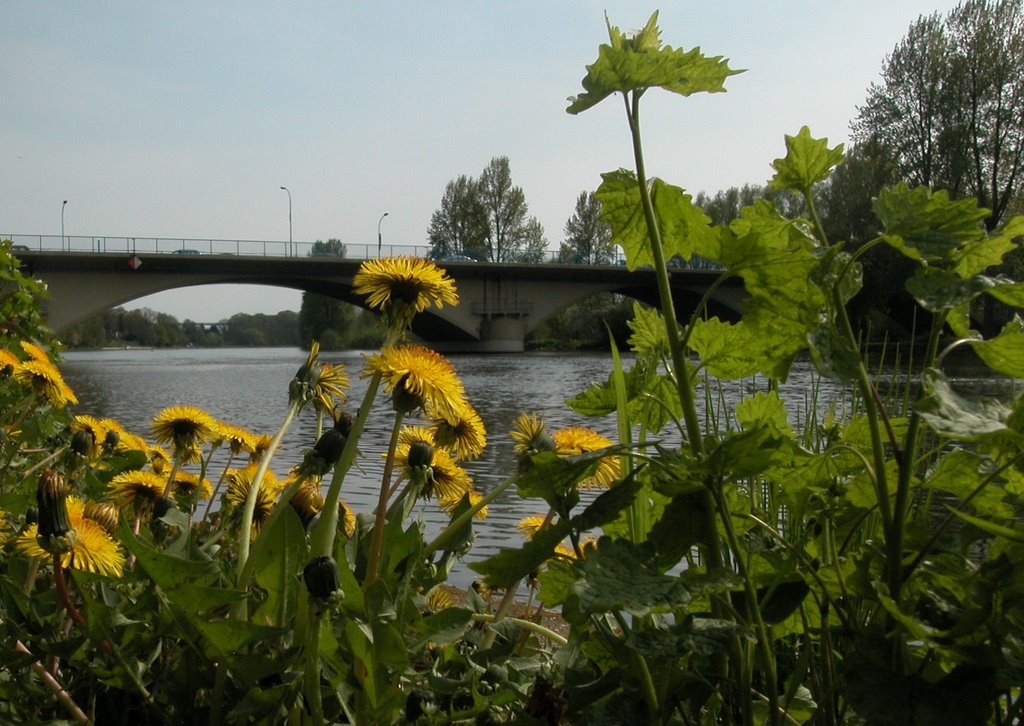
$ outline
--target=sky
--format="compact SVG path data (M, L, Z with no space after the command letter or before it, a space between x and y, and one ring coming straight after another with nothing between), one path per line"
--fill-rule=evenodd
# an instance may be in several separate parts
M632 165L632 151L620 96L574 117L564 110L607 37L606 19L625 31L641 28L659 5L639 0L523 0L513 3L462 0L351 2L48 2L5 0L0 5L0 27L5 28L0 87L0 235L60 235L62 200L66 235L287 241L290 191L295 241L337 238L351 245L377 243L378 224L385 245L425 245L428 225L448 182L464 174L477 177L496 156L508 156L513 179L556 250L580 192L597 189L601 173ZM660 3L659 19L664 44L722 56L743 73L726 80L727 93L683 97L658 90L645 94L641 108L647 172L695 194L769 180L772 160L784 154L784 137L805 125L832 144L848 142L849 126L885 59L919 15L947 11L958 3L947 0L672 0ZM300 292L273 288L216 285L160 293L128 304L205 322L240 313L269 313L300 307Z

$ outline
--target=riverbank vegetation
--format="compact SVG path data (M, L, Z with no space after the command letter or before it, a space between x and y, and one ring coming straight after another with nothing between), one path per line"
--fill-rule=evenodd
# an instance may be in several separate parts
M557 430L526 410L510 432L486 431L449 360L406 339L414 316L458 301L447 272L426 259L388 258L364 262L353 286L382 320L383 344L354 372L320 362L316 343L290 381L281 425L261 438L194 406L173 406L154 417L148 438L77 410L37 304L44 290L1 251L0 504L6 529L0 565L0 715L13 722L381 724L513 723L518 724L1014 724L1024 716L1024 531L1024 399L976 398L955 389L943 370L951 351L969 347L996 378L1024 379L1024 324L1016 317L991 336L978 331L970 310L988 296L1016 308L1024 306L1024 284L993 272L1024 238L1024 216L987 230L988 209L930 188L899 183L875 192L876 233L856 249L829 238L813 192L845 163L845 150L803 128L781 141L770 186L803 206L757 199L728 223L714 223L681 187L650 175L640 122L646 93L718 93L735 72L724 58L662 44L656 14L634 35L611 26L567 111L578 115L601 103L621 101L635 165L606 173L595 195L629 269L654 267L661 299L657 310L636 306L628 326L629 367L612 339L607 381L565 396L581 424ZM928 317L925 349L895 371L869 366L847 309L862 284L864 256L884 246L907 261L902 286ZM674 256L707 260L743 282L750 296L737 323L697 313L677 320L667 271ZM473 529L487 526L487 505L499 496L521 496L548 513L520 522L525 544L470 563L479 586L458 603L444 586L452 563L473 551ZM796 421L777 387L798 355L809 355L819 374L843 385L848 395ZM352 513L342 501L348 472L359 463L362 436L388 439L376 507ZM463 464L494 444L511 446L516 461L491 491L478 491ZM301 464L288 473L273 471L275 450L285 431L302 415L320 423ZM735 406L715 396L718 381L758 381ZM364 432L368 412L377 405L392 411L391 432ZM426 532L415 513L437 505L450 517L440 532ZM617 421L615 442L584 426L589 415ZM368 381L361 401L346 401L350 374ZM232 454L223 472L208 467L216 447ZM565 626L547 627L553 610Z

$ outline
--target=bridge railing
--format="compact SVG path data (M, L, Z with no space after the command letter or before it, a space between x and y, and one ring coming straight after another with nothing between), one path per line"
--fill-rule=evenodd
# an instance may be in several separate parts
M89 236L77 235L45 235L3 234L0 239L10 239L13 245L22 245L32 251L54 251L147 254L190 254L277 257L308 257L313 250L315 243L282 241L134 237ZM381 245L379 256L426 256L430 247L411 245ZM378 246L374 244L347 244L345 257L356 259L369 259L378 257Z

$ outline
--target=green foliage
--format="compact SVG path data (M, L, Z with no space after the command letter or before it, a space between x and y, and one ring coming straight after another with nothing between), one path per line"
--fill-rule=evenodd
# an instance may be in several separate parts
M412 512L428 481L441 497L446 463L432 454L431 466L406 466L398 454L404 417L396 414L377 507L346 522L338 500L384 376L373 369L356 418L345 421L344 441L319 516L307 518L297 480L257 518L260 483L282 434L310 396L295 399L248 488L212 516L198 516L187 499L152 496L121 512L115 539L128 555L121 572L78 570L85 559L33 558L26 519L40 480L66 482L77 497L95 498L116 475L149 465L142 453L69 445L72 397L51 379L32 378L33 359L58 347L41 324L33 285L0 250L9 324L1 330L6 362L1 380L0 507L11 538L0 561L0 637L8 654L0 668L0 714L11 721L48 723L62 718L163 723L732 723L1011 723L1020 718L1024 608L1020 563L1024 552L1024 401L1017 392L995 400L958 391L944 370L950 349L968 345L993 374L1018 379L1024 372L1024 323L1014 320L988 338L971 327L970 307L986 297L1020 306L1024 286L989 271L1017 248L1024 217L992 234L976 202L901 184L877 193L880 234L850 252L828 238L816 198L843 154L805 129L788 138L772 186L799 198L804 212L789 214L769 196L755 200L727 222L713 223L678 186L645 178L637 120L642 93L657 86L678 94L719 91L730 71L722 60L662 46L655 16L635 37L612 29L569 112L583 111L616 92L624 95L637 170L607 173L596 197L630 268L651 265L659 284L659 309L635 307L624 357L613 342L611 375L566 402L578 415L616 415L617 444L581 427L551 432L534 416L516 422L516 469L487 493L466 492L447 505L451 520L431 541ZM860 261L870 245L886 244L911 265L905 288L930 315L924 348L914 359L905 391L885 390L885 366L869 366L846 309L862 285ZM471 562L484 581L456 603L445 583L451 564L472 549L475 514L510 490L549 509L525 543ZM667 271L674 256L709 260L745 285L744 315L733 324L699 314L678 323ZM844 398L797 421L779 385L799 354L844 388ZM310 392L325 376L315 344L290 386ZM721 380L751 378L751 390L729 408L714 392ZM88 540L69 506L75 546ZM383 347L392 351L399 332L389 331ZM525 585L531 603L514 602ZM174 451L176 474L187 452Z

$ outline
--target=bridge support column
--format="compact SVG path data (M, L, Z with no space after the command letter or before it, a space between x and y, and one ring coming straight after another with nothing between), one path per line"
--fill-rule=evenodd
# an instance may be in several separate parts
M526 332L525 318L520 317L501 317L484 318L481 325L481 344L482 352L523 352Z

